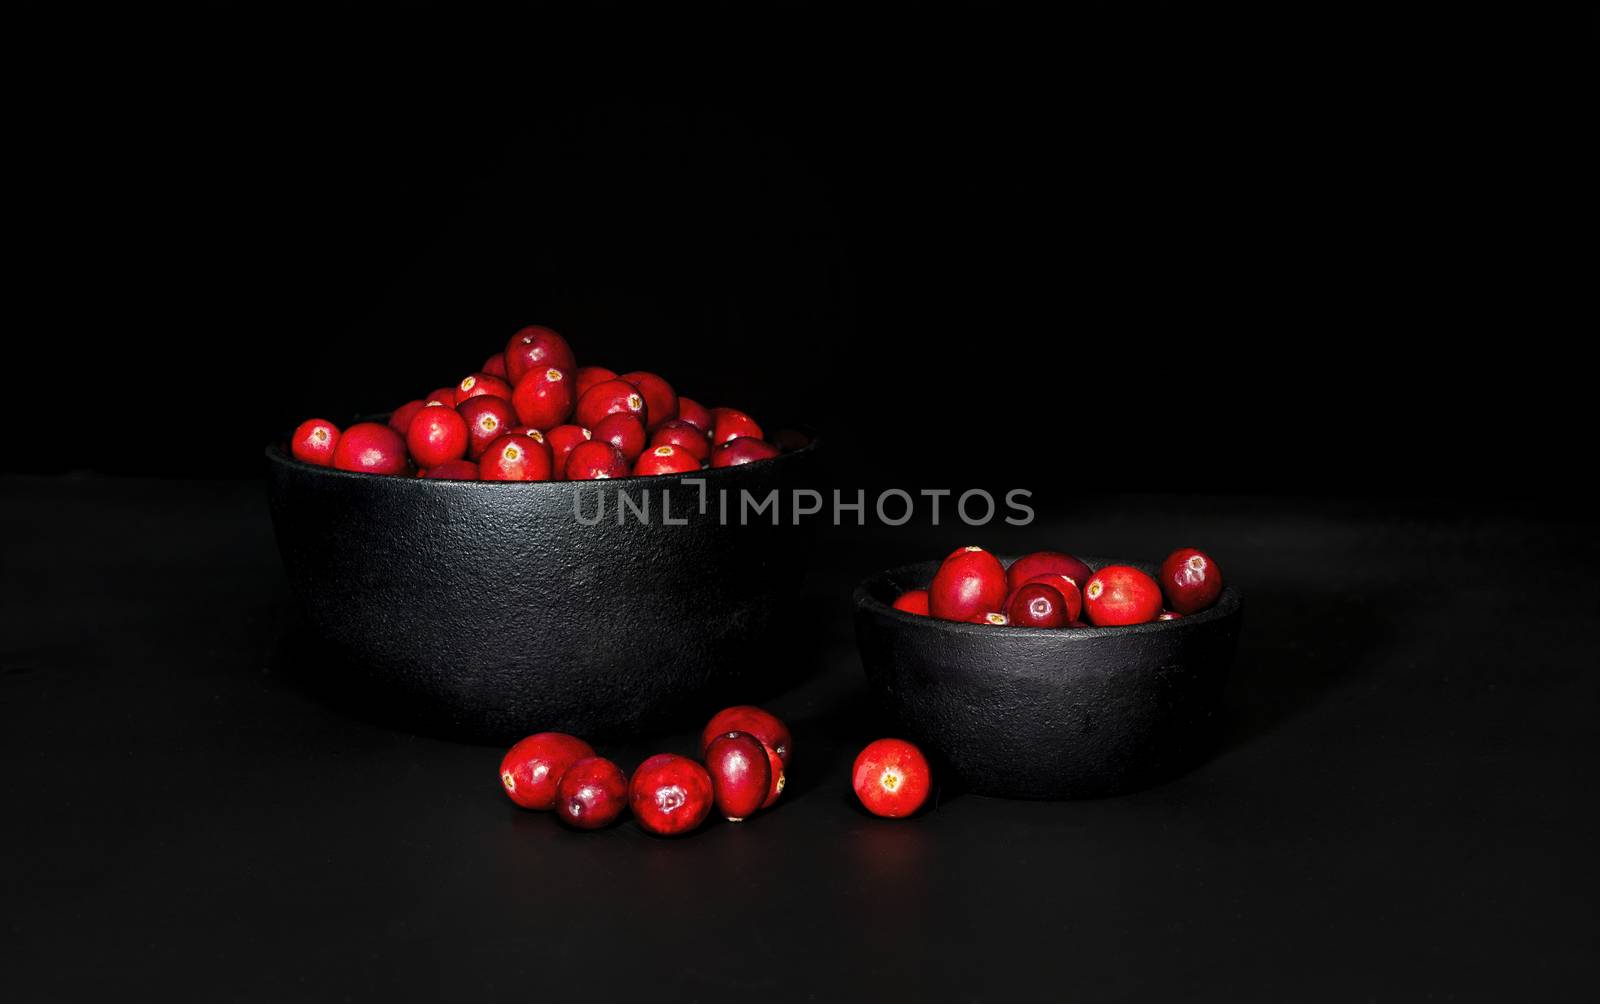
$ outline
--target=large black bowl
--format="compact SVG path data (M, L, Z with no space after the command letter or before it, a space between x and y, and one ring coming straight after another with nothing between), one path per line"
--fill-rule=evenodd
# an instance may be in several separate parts
M759 693L762 674L776 673L780 654L794 651L783 627L807 563L813 529L791 517L790 490L814 482L815 442L774 459L701 473L705 487L672 477L541 483L460 482L346 473L296 462L278 445L267 450L272 518L287 575L318 637L333 650L325 672L351 676L339 692L367 696L415 729L476 741L505 742L539 730L560 730L591 738L619 737L667 725L729 693ZM737 515L744 490L758 503L774 490L781 492L782 520L773 526L770 509L741 526ZM620 495L648 508L649 519L616 518ZM593 518L602 499L607 517L592 527L579 521ZM722 521L719 502L726 492L731 519ZM674 523L663 519L662 498Z
M1211 609L1177 620L1122 627L1048 630L958 623L893 610L893 598L907 590L927 587L939 565L933 562L889 570L865 580L854 594L859 648L871 691L911 738L931 750L968 790L981 794L1028 799L1061 799L1121 794L1174 777L1201 762L1212 751L1219 732L1221 696L1240 630L1242 597L1229 585ZM1115 562L1086 558L1094 569Z

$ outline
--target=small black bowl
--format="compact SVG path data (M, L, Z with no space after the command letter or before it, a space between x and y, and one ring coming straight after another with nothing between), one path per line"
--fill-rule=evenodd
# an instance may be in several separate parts
M790 489L809 487L816 473L816 442L766 461L700 472L704 487L674 476L578 482L465 482L354 474L297 462L280 445L267 448L269 498L278 544L289 580L319 638L333 648L332 673L353 676L340 691L362 693L413 730L501 744L540 730L559 730L594 739L622 737L677 723L727 692L756 693L781 660L774 648L800 590L814 532L808 520L793 520ZM771 509L741 525L736 513L746 490L758 505L771 491L781 492L782 518L773 526ZM591 527L579 521L593 518L602 499L606 518ZM720 519L720 499L727 497L731 519ZM624 495L634 504L616 519ZM648 505L647 521L633 514Z
M1222 693L1241 625L1241 596L1228 585L1213 608L1176 620L1121 627L1052 630L959 623L894 610L892 600L907 590L927 587L940 563L931 562L888 570L864 581L855 592L857 640L871 691L911 738L935 754L968 790L978 794L1027 799L1062 799L1123 794L1176 776L1199 764L1212 751L1219 733ZM1085 558L1096 569L1112 563L1134 564L1154 576L1153 565Z

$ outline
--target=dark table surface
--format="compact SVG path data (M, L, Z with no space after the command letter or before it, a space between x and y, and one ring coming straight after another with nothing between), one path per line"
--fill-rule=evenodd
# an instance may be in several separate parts
M510 805L495 787L500 751L394 732L317 700L259 484L78 479L0 481L5 524L0 709L4 982L8 999L53 1000L162 991L208 999L528 996L532 999L860 999L996 999L1033 989L1056 999L1547 1000L1583 997L1595 985L1597 654L1600 553L1592 520L1439 504L1177 496L1077 499L1027 530L952 527L824 532L809 593L825 651L812 678L766 702L793 725L797 758L787 798L769 814L672 842L649 838L631 824L583 835ZM911 822L867 818L847 791L850 758L882 728L864 695L848 617L849 586L876 567L936 557L972 537L998 551L1051 546L1154 560L1180 542L1207 547L1248 597L1222 750L1193 774L1130 797L1071 803L1025 803L956 794ZM692 752L688 733L600 749L628 768L657 750Z

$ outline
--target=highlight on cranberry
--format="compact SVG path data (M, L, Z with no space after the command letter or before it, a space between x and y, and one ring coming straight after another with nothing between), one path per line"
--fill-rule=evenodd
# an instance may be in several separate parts
M927 758L915 744L902 739L884 738L870 743L856 757L852 771L853 788L862 805L872 814L887 818L902 818L915 814L926 802L932 790L932 773Z
M621 373L602 366L581 366L565 337L545 326L529 325L513 334L502 351L490 355L476 372L397 406L384 423L354 423L344 430L320 417L301 422L289 439L289 453L300 462L349 472L450 480L536 481L684 475L770 459L808 444L806 437L784 428L767 437L754 417L733 407L707 408L689 397L680 397L666 377L643 369ZM528 432L549 437L544 456L504 446L505 436ZM586 451L582 461L569 469L569 459L580 443L598 440L616 449L621 461L600 450ZM672 449L649 457L656 446Z

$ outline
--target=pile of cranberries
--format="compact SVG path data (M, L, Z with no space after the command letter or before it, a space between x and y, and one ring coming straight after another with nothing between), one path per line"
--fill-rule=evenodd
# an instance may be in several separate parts
M1207 554L1191 547L1173 551L1161 565L1158 580L1129 565L1108 565L1096 572L1073 555L1057 551L1040 551L1018 558L1007 569L997 557L980 547L968 546L955 551L943 561L927 589L907 591L894 601L894 607L905 612L951 620L1002 626L1069 628L1117 626L1176 619L1213 606L1224 587L1219 567Z
M307 463L360 473L417 476L434 479L521 481L580 480L691 473L770 459L781 452L752 417L731 407L706 408L690 398L680 397L663 377L640 370L620 374L600 366L579 367L567 340L546 326L527 326L512 336L504 351L489 356L479 372L397 408L385 424L363 421L343 430L320 417L307 420L296 428L290 441L292 456Z
M554 809L562 821L578 829L592 830L607 827L629 809L641 828L660 837L689 833L701 825L713 810L734 823L774 804L782 792L792 748L791 732L779 718L756 706L734 706L716 713L701 732L701 760L664 752L644 760L629 779L613 761L597 756L587 742L564 733L539 733L521 740L507 752L500 766L501 787L514 804L541 812Z

